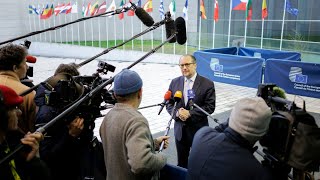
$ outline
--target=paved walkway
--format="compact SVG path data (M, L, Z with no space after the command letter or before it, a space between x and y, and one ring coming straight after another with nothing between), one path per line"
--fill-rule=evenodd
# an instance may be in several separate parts
M180 70L177 65L145 63L141 62L132 68L131 69L139 73L143 80L143 98L140 107L162 103L164 94L167 90L172 79L181 75ZM254 97L257 90L254 88L250 88L215 82L216 96L216 109L213 115L221 113L230 110L239 99L246 97ZM54 71L60 63L69 63L73 62L78 63L83 60L52 58L38 57L38 61L34 66L34 82L38 83L53 75ZM160 115L157 115L160 107L158 106L140 110L143 115L148 119L151 131L154 134L165 130L170 117L165 108ZM307 110L313 112L320 113L320 99L305 97L297 98L296 99L298 105L301 104L301 98L303 98L306 102ZM123 69L129 66L133 62L128 62L108 61L109 64L116 66L116 71L113 73L109 72L105 77L109 77L113 76ZM80 68L81 75L90 75L96 71L98 61L93 61ZM98 137L99 128L103 118L98 118L96 121L96 127L94 131ZM291 95L287 95L289 100L293 100L295 96ZM107 113L106 109L103 114Z

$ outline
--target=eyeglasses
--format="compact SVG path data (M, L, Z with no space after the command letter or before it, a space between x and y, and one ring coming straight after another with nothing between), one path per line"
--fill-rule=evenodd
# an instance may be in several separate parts
M187 63L183 64L179 64L179 67L182 68L185 66L187 68L189 68L191 64L196 64L194 63Z

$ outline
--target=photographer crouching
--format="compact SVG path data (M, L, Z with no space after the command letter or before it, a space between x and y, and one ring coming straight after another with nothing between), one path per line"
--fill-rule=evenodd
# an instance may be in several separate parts
M83 179L83 175L87 172L83 172L85 162L88 155L90 139L87 138L92 136L91 131L85 127L85 121L83 118L70 114L62 121L57 122L54 126L48 129L45 140L41 143L40 152L41 157L48 165L52 173L53 179L64 179L72 180ZM35 96L35 102L39 109L36 118L36 124L42 125L47 123L58 115L73 102L83 95L84 87L74 81L72 76L78 76L79 73L75 64L61 64L57 69L53 77L49 78L47 82L40 85Z

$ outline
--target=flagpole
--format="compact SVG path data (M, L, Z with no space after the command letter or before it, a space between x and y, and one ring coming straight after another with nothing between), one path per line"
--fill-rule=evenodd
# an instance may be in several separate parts
M123 43L125 40L125 35L124 37L125 29L124 31L125 26L124 25L124 18L123 16L122 23L123 37ZM125 44L123 47L123 50L125 50ZM124 17L124 12L123 15Z
M66 38L65 43L69 41L68 38L68 28L66 25L65 30L66 34ZM65 23L67 23L67 16L66 18L67 14L65 13L64 15Z
M199 30L199 39L198 46L198 50L200 50L200 46L201 36L201 21L202 17L200 15L200 20L199 25L200 23Z
M32 31L31 20L30 16L30 12L28 12L29 25L30 31L31 33ZM30 5L29 4L29 9L30 9ZM33 15L33 10L32 13ZM33 39L34 41L34 36ZM30 11L30 10L29 10L29 11Z
M36 30L36 18L34 16L33 19L34 30ZM36 36L35 35L35 40L38 41L38 37ZM35 9L36 9L36 7L34 5ZM37 16L36 12L35 15ZM35 10L35 11L36 11L37 10Z
M55 27L56 25L55 18L56 20L55 12L54 14L53 21ZM57 43L57 32L55 31L54 30L55 34L55 43Z
M47 28L46 27L46 23L44 18L43 20L43 26L44 28L43 29ZM44 33L44 37L46 39L44 39L46 43L47 41L47 33Z
M92 36L91 36L92 38L91 42L92 40L92 48L93 46L93 41L94 37L93 32L93 19L91 19L91 30ZM91 13L90 14L91 16Z
M162 44L164 41L163 36L164 32L163 34L164 28L162 25L162 31L161 29L162 33L162 37L161 35L162 39ZM164 53L164 46L162 46L162 53Z
M74 45L74 36L73 38L74 34L74 29L73 31L74 27L73 28L74 24L72 24L71 27L71 32L72 36L71 41L72 39L72 45ZM72 23L73 19L73 17L72 19L73 13L70 12L70 19Z
M244 47L246 47L246 43L247 29L247 25L248 21L246 18L245 24L245 28L244 41Z
M82 21L84 22L84 30L83 28L84 34L84 39L85 43L84 41L85 46L87 46L86 38L87 40L86 35L86 31L87 33L86 28L86 21ZM88 5L89 4L86 4L83 14L84 17L86 17L87 11L85 10L89 10ZM83 0L83 6L85 4L85 0Z
M78 44L80 47L80 23L78 23ZM79 19L79 13L77 13L77 19Z
M99 42L99 46L101 49L101 34L100 27L101 29L100 20L102 19L98 18L98 28Z
M231 26L231 20L232 6L232 0L230 0L230 4L229 17L228 33L228 44L227 42L228 46L229 48L230 46L230 40Z
M151 46L153 50L154 46L154 41L153 43L154 39L154 35L152 30L151 33ZM151 16L152 18L152 14L153 14L151 11ZM161 27L163 28L163 26ZM162 30L163 30L164 29L162 29ZM163 47L162 46L162 48L163 48ZM163 51L163 50L162 49L162 51Z
M285 13L286 9L286 4L287 0L285 0L284 3L284 9L283 13L282 26L281 32L280 47L280 52L282 49L282 45L283 37L284 25L285 15L286 11Z
M143 47L144 44L143 41L143 36L141 36L141 49L142 53L144 48ZM141 33L142 31L142 21L141 23Z
M86 31L87 33L86 28L86 21L84 21L84 34L85 46L87 46L87 42ZM84 16L86 16L85 14Z
M262 27L261 40L261 45L260 47L262 50L263 44L264 30L264 17L262 20Z
M109 34L108 30L109 32L108 28L109 30L108 25L108 19L110 18L106 18L106 34L107 32L106 36L107 34L107 40L106 45L108 49L109 47Z
M213 41L212 48L216 47L215 46L215 29L216 27L215 26L216 24L214 19L213 26Z
M49 32L49 38L51 44L52 41L52 32ZM47 20L50 22L48 22L49 26L48 26L49 28L51 24L51 20ZM52 15L51 14L51 16L52 16Z
M117 38L116 34L117 30L116 32L116 25L115 16L113 16L114 22L114 35L115 47L117 43L115 42L117 41L116 36Z
M62 28L60 28L60 43L62 43ZM59 14L59 24L63 24L61 22L61 14L59 12L58 16Z
M133 20L134 16L131 16L131 37L133 37ZM134 48L134 41L135 40L131 41L132 45L132 51Z
M42 11L41 13L40 9L40 5L38 3L39 15L38 21L39 19L38 23L39 21L39 30L43 29L41 27L41 19L40 19ZM39 39L40 41L38 42L42 42L42 36L40 32L40 38Z

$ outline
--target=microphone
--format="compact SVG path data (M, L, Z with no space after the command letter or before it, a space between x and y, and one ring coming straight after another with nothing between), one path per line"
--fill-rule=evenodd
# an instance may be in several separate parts
M176 37L178 44L182 45L186 43L187 38L186 33L186 24L184 18L180 17L178 17L175 21L175 26L177 34Z
M179 102L181 100L182 96L182 92L178 90L178 91L175 92L174 97L175 104Z
M193 108L193 104L194 106L193 100L195 96L194 91L191 89L190 89L187 91L188 103L190 107L190 110L194 109Z
M130 2L133 7L135 8L135 12L137 16L142 22L142 23L148 27L150 27L154 24L154 20L153 19L143 8L139 7L137 7L134 3Z
M169 101L171 98L172 93L169 89L165 94L164 97L164 101L162 102L163 106L162 104L161 106L158 114L159 116L162 111L164 107Z
M26 57L26 62L31 63L36 63L37 60L36 57L29 55L27 56Z
M191 111L193 109L193 105L194 106L198 109L203 113L209 117L209 118L213 120L217 123L220 124L217 119L214 118L207 112L195 103L194 104L193 100L195 96L195 94L193 90L191 89L190 88L187 92L188 101L190 108Z
M166 37L167 39L173 34L176 32L175 24L174 20L171 19L171 16L169 11L167 14L166 12L165 30L166 28ZM176 36L170 40L169 43L173 43L176 42Z
M182 96L182 92L180 91L176 91L174 95L174 100L175 102L171 112L171 116L169 122L168 121L168 126L166 128L166 132L165 130L164 136L167 136L169 132L171 123L174 115L175 113L176 106L179 101L181 100ZM164 141L162 141L160 146L159 151L160 153L163 149L164 145Z

